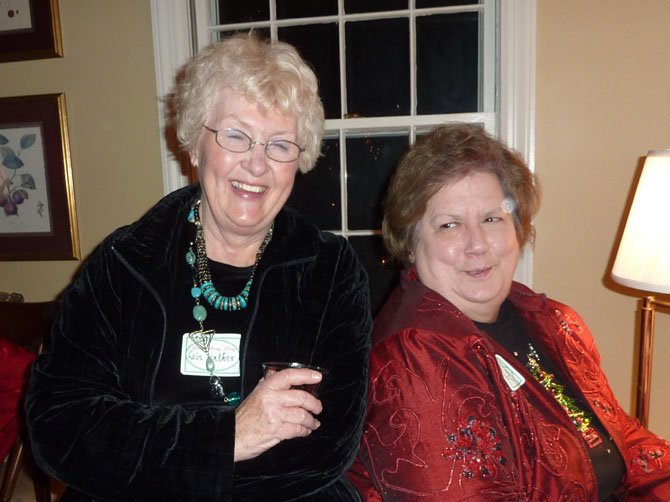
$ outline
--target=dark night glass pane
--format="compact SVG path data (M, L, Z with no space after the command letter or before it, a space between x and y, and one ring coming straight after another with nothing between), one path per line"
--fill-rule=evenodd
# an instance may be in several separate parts
M304 58L313 68L319 81L319 91L323 101L326 119L341 118L338 29L336 23L288 27L278 29L278 38L295 46Z
M249 33L250 29L242 29L238 30L231 30L218 32L218 39L219 41L223 39L234 35L238 33ZM255 34L258 38L265 39L271 39L271 33L269 28L254 28L253 30Z
M323 230L338 230L342 228L340 194L340 168L339 139L325 139L322 146L322 154L313 170L305 174L298 172L292 193L286 205L301 213Z
M416 36L417 40L417 114L428 114L477 112L479 87L479 13L461 13L448 15L439 15L417 18Z
M336 15L338 13L337 0L277 0L276 5L278 19L314 17L319 16Z
M375 316L393 288L397 283L399 275L399 267L392 265L383 246L383 240L381 236L376 235L374 236L352 236L348 239L369 275L371 303L373 315Z
M350 22L346 23L346 36L347 56L346 60L347 76L348 116L392 116L409 114L410 83L409 78L409 21L405 19L387 19L378 21Z
M238 23L256 21L265 21L269 20L269 4L268 0L245 0L241 2L235 2L228 0L218 0L219 19L218 24Z
M444 7L448 6L471 5L479 3L479 0L416 0L415 4L416 8Z
M409 139L407 134L395 136L377 136L351 137L347 139L347 187L348 209L348 226L350 230L381 229L382 211L381 206L388 182L401 155L409 147Z
M408 8L408 0L345 0L344 5L346 14L373 12L397 10L404 10Z

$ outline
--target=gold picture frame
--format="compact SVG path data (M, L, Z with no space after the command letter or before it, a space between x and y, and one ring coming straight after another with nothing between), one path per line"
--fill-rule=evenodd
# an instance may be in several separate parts
M0 6L4 7L0 11L0 63L25 60L62 57L63 55L59 15L58 0L13 0L8 6L6 2L0 2Z
M72 260L80 258L80 254L70 158L65 97L63 93L0 98L0 260Z

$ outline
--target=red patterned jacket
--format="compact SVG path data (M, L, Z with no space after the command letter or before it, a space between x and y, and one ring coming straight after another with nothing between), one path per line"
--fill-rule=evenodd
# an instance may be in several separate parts
M477 329L472 321L437 293L423 286L412 271L402 275L401 282L376 319L370 369L370 382L366 424L358 458L349 475L366 500L424 502L465 500L482 501L598 501L597 484L585 443L565 412L520 362L495 341ZM600 367L600 357L589 329L572 309L514 282L508 297L531 336L569 380L568 384L586 400L614 440L626 464L625 479L616 493L618 500L670 501L670 444L642 427L620 407ZM495 355L501 355L526 381L514 392L504 378Z

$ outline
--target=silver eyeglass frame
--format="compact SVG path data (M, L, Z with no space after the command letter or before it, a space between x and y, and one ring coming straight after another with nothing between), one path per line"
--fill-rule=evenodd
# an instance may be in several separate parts
M249 135L238 129L234 128L215 129L203 124L202 127L215 135L215 141L219 147L234 153L245 153L251 150L256 145L263 146L265 156L273 161L281 163L288 163L296 161L299 159L301 153L306 150L296 143L292 141L284 139L276 140L271 140L265 143L259 142L252 139ZM233 131L246 137L249 141L247 148L244 150L233 150L223 145L219 141L219 133L225 131ZM274 158L268 154L268 147L279 142L295 145L298 149L298 154L294 159L288 160L281 160Z

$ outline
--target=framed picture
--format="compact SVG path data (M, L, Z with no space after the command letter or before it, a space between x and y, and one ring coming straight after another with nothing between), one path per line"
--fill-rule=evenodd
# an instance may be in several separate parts
M0 0L0 62L59 57L63 56L60 28L58 0Z
M0 98L0 260L68 260L80 258L78 235L72 182L65 101L64 94L51 94Z

